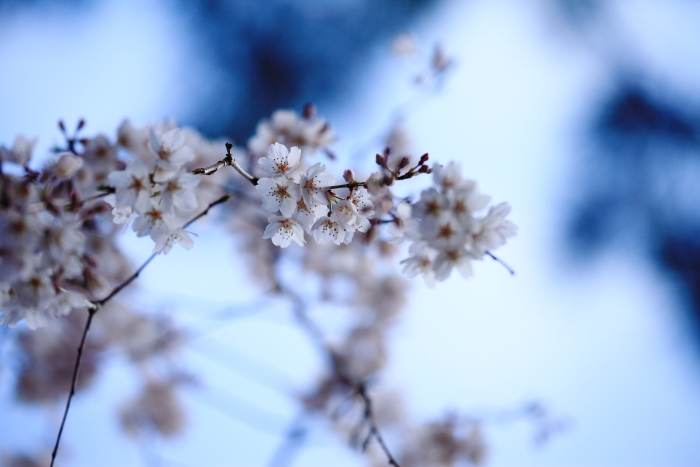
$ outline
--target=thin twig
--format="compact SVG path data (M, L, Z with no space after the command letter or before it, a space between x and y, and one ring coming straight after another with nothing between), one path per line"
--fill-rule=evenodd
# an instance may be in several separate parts
M82 357L93 318L99 309L131 283L135 280L151 261L158 255L154 252L136 271L119 285L109 294L104 298L98 301L92 302L93 307L87 310L89 314L78 348L78 352L71 381L71 387L64 411L61 424L57 436L54 448L52 452L50 467L53 467L60 443L70 407L76 389ZM208 213L211 208L228 200L233 196L229 194L225 194L218 199L209 204L205 210L194 217L182 227L185 228Z
M486 254L487 255L500 264L512 275L514 276L515 275L515 271L506 263L502 260L491 253L491 252L487 251Z
M253 176L246 171L236 162L231 153L231 150L233 146L231 143L226 143L227 153L224 159L210 166L203 168L199 168L192 170L192 174L211 175L223 167L228 165L231 166L241 174L245 178L254 185L257 185L259 179Z

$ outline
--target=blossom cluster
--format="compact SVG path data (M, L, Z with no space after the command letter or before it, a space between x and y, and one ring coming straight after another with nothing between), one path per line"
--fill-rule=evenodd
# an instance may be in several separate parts
M301 116L292 110L281 109L274 112L270 120L261 120L256 129L256 133L248 142L248 149L253 155L260 156L267 154L269 146L279 142L287 147L295 146L300 148L303 156L312 156L318 149L329 153L329 146L335 139L331 126L323 119L316 116L314 107L309 103Z
M282 214L270 216L263 237L271 239L274 245L286 248L293 241L301 246L305 243L304 232L312 235L316 242L323 244L332 242L338 245L350 243L356 231L365 232L369 229L374 206L366 189L356 184L334 187L335 180L334 176L325 172L325 164L317 163L301 172L301 151L297 146L290 149L278 142L269 146L268 155L258 160L258 167L270 177L258 179L256 189L263 196L262 207L265 211ZM346 196L339 195L340 190L349 192ZM339 189L338 193L331 190Z
M148 129L148 138L145 151L137 153L138 157L128 162L124 170L112 172L108 177L109 183L116 192L105 199L113 208L114 223L127 224L134 218L132 226L138 237L149 236L155 241L154 252L167 254L176 242L188 250L194 245L189 232L182 228L190 214L198 205L194 189L199 184L200 178L190 173L182 166L196 158L193 150L185 144L185 134L179 128L161 129L153 126Z
M46 319L66 315L74 308L90 308L91 304L84 295L68 285L72 281L83 281L89 273L86 263L86 238L82 230L84 221L94 215L95 211L81 210L82 206L78 201L72 179L83 163L82 159L69 152L62 153L55 162L41 172L35 172L27 167L35 143L19 136L12 148L0 147L0 167L8 162L17 169L24 171L24 175L13 175L0 170L0 309L3 314L0 320L11 326L24 318L30 327L35 328L43 324Z
M397 207L397 214L389 230L398 240L407 239L412 241L409 250L411 256L403 261L405 274L411 279L420 273L428 285L446 279L454 267L465 277L472 276L472 260L481 260L517 233L517 227L506 217L511 209L507 202L492 206L484 213L491 197L480 192L477 181L462 178L460 163L451 162L445 166L436 166L433 170L434 186L423 191L419 201L412 205L404 201Z

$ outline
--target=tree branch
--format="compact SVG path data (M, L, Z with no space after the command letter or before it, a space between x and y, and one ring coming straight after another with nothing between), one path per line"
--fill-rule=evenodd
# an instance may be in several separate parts
M374 417L371 398L367 393L365 383L357 381L342 368L337 355L325 341L322 331L308 316L306 312L306 306L301 296L292 290L285 287L276 276L277 291L292 298L294 315L298 323L316 345L319 350L328 360L332 370L341 382L360 397L364 405L364 420L369 428L369 433L362 445L363 452L372 438L376 439L385 454L389 464L395 467L401 467L391 453L382 436Z
M369 433L363 444L363 449L365 451L372 437L375 438L387 457L389 464L395 467L400 467L398 463L392 455L381 434L375 420L372 405L371 397L367 394L365 384L361 384L356 388L358 393L364 404L364 418L370 429Z
M104 305L136 279L140 274L156 256L154 252L136 271L119 285L108 295L104 298L98 301L92 302L93 307L88 310L89 315L84 328L78 348L78 352L71 381L71 387L63 414L62 421L57 436L54 448L52 452L50 467L53 467L60 443L70 407L76 389L82 358L88 335L94 316L99 310ZM188 221L183 227L184 229L208 213L211 208L217 205L225 202L233 197L227 193L208 205L206 209Z
M56 440L52 453L50 466L53 467L66 421L73 395L75 394L80 367L81 366L82 356L86 342L88 333L94 316L98 309L97 305L95 307L88 310L88 316L85 327L82 334L79 346L71 382L71 387Z

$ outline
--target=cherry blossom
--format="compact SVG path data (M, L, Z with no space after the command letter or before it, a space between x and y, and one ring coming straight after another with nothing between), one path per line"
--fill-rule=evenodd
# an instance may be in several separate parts
M298 222L283 216L272 216L268 218L269 224L266 228L262 239L271 239L273 244L282 248L288 247L291 243L293 241L302 247L305 242L304 237L304 232L302 227Z
M288 179L283 177L265 178L259 180L256 186L257 191L263 195L263 202L262 206L266 211L273 212L280 211L284 217L291 217L297 207L297 203L301 196L301 190L299 185Z
M279 143L275 143L269 146L268 156L258 159L258 166L268 175L271 177L283 176L298 183L300 174L299 167L301 160L301 150L297 147L293 147L289 150L283 145Z
M323 244L330 242L340 245L344 241L346 234L345 228L333 217L324 216L317 220L313 227L312 227L314 238L318 243Z
M139 213L144 213L149 210L151 203L151 183L149 170L145 164L139 160L133 160L127 165L126 170L113 172L109 174L108 178L109 182L116 190L116 207L130 207Z
M307 206L312 206L320 204L324 205L328 203L324 188L332 185L336 182L334 176L325 172L325 165L321 163L316 163L308 169L305 173L301 175L301 192Z

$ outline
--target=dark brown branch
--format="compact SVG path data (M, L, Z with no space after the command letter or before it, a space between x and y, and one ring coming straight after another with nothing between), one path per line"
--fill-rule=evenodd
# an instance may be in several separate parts
M75 394L82 357L88 334L92 320L98 309L96 305L95 307L88 310L88 316L85 327L82 334L80 342L78 347L78 351L71 381L71 387L56 440L54 448L52 452L50 466L53 467L66 421L73 395Z
M323 187L323 189L328 190L344 188L353 189L357 187L366 187L366 182L349 182L349 183L338 185L331 186L327 187Z
M91 324L94 316L98 311L104 305L136 279L140 274L156 256L154 252L136 271L119 285L108 295L104 298L98 301L92 302L93 307L88 310L89 315L84 328L78 348L78 352L71 381L71 388L68 397L52 454L50 466L53 467L60 443L70 407L76 388L83 354ZM205 210L194 217L182 227L185 228L208 213L211 208L227 201L233 196L229 194L225 194L218 199L209 204Z

